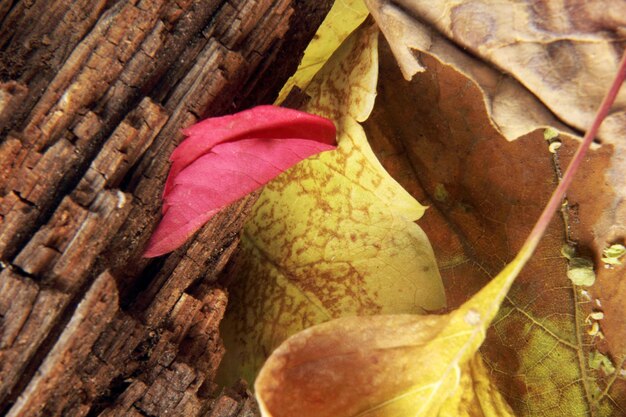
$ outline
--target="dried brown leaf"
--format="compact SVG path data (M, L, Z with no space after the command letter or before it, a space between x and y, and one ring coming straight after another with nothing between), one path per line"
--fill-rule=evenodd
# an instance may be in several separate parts
M566 165L578 143L575 139L561 134L562 147L552 155L541 129L509 143L491 124L478 86L458 71L426 55L419 55L426 72L417 74L409 84L404 80L390 51L382 52L377 103L366 128L370 140L386 168L417 198L431 205L424 218L424 227L434 246L451 306L459 305L484 284L486 275L494 275L515 255L555 186L555 165ZM501 390L518 415L575 415L581 413L604 415L619 414L625 407L626 385L621 378L589 367L588 355L597 350L607 353L616 367L620 367L624 351L625 330L618 323L624 315L624 304L600 294L604 317L599 324L609 343L589 333L594 325L583 321L593 309L599 309L592 291L599 293L610 286L617 296L626 292L625 284L606 274L620 271L597 269L598 281L590 291L572 285L566 275L567 261L559 253L567 237L579 242L579 250L598 261L604 247L594 246L594 226L608 214L597 210L610 208L616 193L605 176L615 162L612 146L603 146L590 153L571 190L566 229L562 221L554 221L533 259L513 287L496 322L490 331L483 352Z

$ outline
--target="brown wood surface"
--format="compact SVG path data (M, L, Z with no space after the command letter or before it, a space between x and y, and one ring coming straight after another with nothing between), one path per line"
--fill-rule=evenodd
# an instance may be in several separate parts
M168 155L182 139L181 129L204 117L228 113L257 104L271 102L297 62L332 1L323 0L0 0L0 416L254 416L257 407L244 385L221 391L213 380L224 350L217 329L227 303L227 292L214 282L238 244L238 233L256 196L245 197L216 216L186 245L171 255L154 260L142 259L141 253L159 219L160 195L169 166Z

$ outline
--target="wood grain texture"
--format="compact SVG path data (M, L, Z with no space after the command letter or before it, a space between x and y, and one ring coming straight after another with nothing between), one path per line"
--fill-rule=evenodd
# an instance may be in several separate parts
M257 195L244 198L217 215L181 249L157 260L142 259L142 251L160 217L160 195L169 166L168 156L183 137L180 130L204 117L234 112L244 106L270 102L287 77L330 6L331 1L259 0L145 0L89 1L47 0L0 1L0 414L11 416L256 416L256 405L244 385L220 392L213 380L224 349L217 330L227 304L227 293L214 282L237 246L239 232Z

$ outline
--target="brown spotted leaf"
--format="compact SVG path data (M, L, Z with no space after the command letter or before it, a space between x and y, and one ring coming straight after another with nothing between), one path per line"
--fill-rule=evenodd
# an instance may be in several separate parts
M317 75L306 91L312 97L305 111L327 117L336 123L338 135L338 148L305 161L275 179L266 187L252 211L251 219L245 226L239 254L233 268L229 302L230 308L223 322L222 333L227 350L221 369L224 380L246 376L251 382L270 352L289 336L312 325L347 315L418 313L443 308L445 301L441 281L431 247L425 234L414 222L426 209L407 193L382 167L369 146L360 122L367 118L374 104L378 70L378 30L370 21L350 36Z
M409 79L427 66L426 57L433 57L437 62L451 66L464 76L451 94L462 92L471 84L473 93L482 96L488 120L468 121L476 131L478 122L486 129L489 122L510 141L547 127L571 134L587 128L615 72L626 41L626 3L620 0L559 2L545 1L450 1L366 0L367 4L391 47L405 78ZM619 266L605 269L602 259L604 249L614 244L623 244L626 238L626 141L626 91L622 88L613 110L601 126L599 135L604 145L602 157L593 174L585 176L588 185L579 184L568 192L573 206L579 214L568 227L573 241L595 261L598 278L590 290L593 296L602 300L602 309L607 313L603 323L611 351L617 360L626 354L626 329L620 318L626 316L626 286L620 278L625 272ZM516 160L529 160L520 153ZM571 153L565 146L560 154Z
M427 54L413 52L424 70L407 83L399 70L393 52L387 47L382 51L377 103L365 126L368 137L384 165L415 197L431 206L425 215L423 226L433 244L450 304L457 307L486 283L489 276L494 276L515 256L555 186L561 166L565 166L578 143L575 138L561 134L557 139L563 145L551 153L542 128L508 142L494 126L481 87L465 74ZM508 402L519 416L603 415L623 415L625 408L626 386L621 369L626 337L622 321L626 288L617 277L625 272L622 266L605 269L600 262L607 235L619 241L622 235L612 235L605 221L610 218L621 224L615 217L621 208L616 203L616 184L610 181L614 172L624 173L613 145L602 145L589 154L568 195L565 221L554 221L536 253L513 287L488 334L482 350L490 371ZM560 254L565 243L577 243L578 255L595 260L597 280L591 288L575 286L567 277L567 259ZM601 310L603 317L588 315Z
M432 416L513 417L511 409L494 387L476 351L484 340L486 330L496 314L510 287L532 251L532 245L525 245L516 258L501 271L494 279L460 307L445 315L382 315L339 318L304 330L289 338L274 351L261 370L255 384L255 388L262 415L266 417L286 417L297 415L304 417L428 417Z

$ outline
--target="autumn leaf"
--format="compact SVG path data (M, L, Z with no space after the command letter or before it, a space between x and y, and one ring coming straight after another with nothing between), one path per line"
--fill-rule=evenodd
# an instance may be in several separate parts
M410 79L416 73L436 67L431 63L438 62L451 67L465 77L456 83L458 93L464 94L468 85L476 86L484 102L489 119L472 121L470 125L480 132L478 125L492 124L496 130L509 140L515 140L543 128L566 134L563 140L568 141L577 135L576 130L587 126L617 67L624 37L624 3L620 1L598 2L579 2L575 8L570 3L540 2L500 2L496 5L478 0L464 2L367 0L367 4L389 43L405 78ZM594 252L595 262L599 263L603 248L623 243L626 227L626 177L623 173L626 148L623 143L626 93L621 91L616 100L616 107L601 127L598 141L604 144L596 165L604 171L588 177L595 195L591 199L586 187L573 187L568 195L588 216L576 216L580 226L570 230L580 247ZM626 297L626 286L617 284L620 270L600 267L593 291L598 298L617 300ZM626 305L616 302L603 306L613 312L605 323L616 336L610 342L614 351L621 355L626 354L626 347L616 347L626 338L620 318L626 314ZM550 143L551 147L559 146L561 138L553 138ZM570 150L565 147L559 151L565 157Z
M282 417L297 415L322 417L385 416L437 416L442 409L448 414L465 402L476 405L476 399L472 400L471 389L475 384L474 380L484 382L484 373L470 376L471 363L481 360L475 358L476 352L511 283L521 268L523 255L518 260L514 261L480 292L458 309L447 315L385 315L341 318L305 330L291 337L272 354L262 369L255 383L256 394L263 416ZM483 401L501 408L501 416L513 416L512 412L496 391L492 391Z
M394 313L415 313L444 307L444 293L428 239L414 221L423 214L424 208L386 173L370 149L359 121L366 119L374 103L377 74L377 50L378 30L369 22L348 38L319 73L306 91L311 97L306 110L332 119L338 127L338 146L336 150L318 155L287 171L266 186L252 211L251 219L245 226L240 249L231 274L233 281L229 288L229 310L222 324L222 334L227 351L220 369L224 382L242 375L252 381L269 353L288 336L312 325L340 316Z
M626 74L626 56L625 52L618 74L596 117L563 177L517 255L494 279L469 300L447 315L396 315L342 318L310 328L291 337L272 354L259 374L255 386L262 414L275 417L292 415L349 417L354 416L421 416L450 415L460 408L470 415L513 415L511 410L496 392L491 391L484 404L488 409L479 407L470 390L482 380L483 374L472 369L477 363L476 353L485 336L488 327L498 311L516 277L535 251L576 172L603 119L606 115ZM614 369L597 354L590 361L591 366L615 373ZM560 406L569 415L577 415L586 411L569 404L577 398L568 397L566 403ZM605 404L595 404L604 416L608 410ZM476 414L463 407L463 398Z
M475 355L461 370L461 375L459 387L454 393L442 406L438 413L438 417L473 417L478 416L513 417L514 414L506 400L502 396L497 385L495 384L491 375L491 369L488 368L480 355Z
M314 154L333 149L335 141L335 128L332 122L323 118L295 110L270 106L261 106L232 115L207 119L187 128L183 133L189 137L176 148L171 157L172 164L163 195L163 217L153 234L144 253L144 257L155 257L176 249L221 209L260 187L296 163Z
M533 108L541 103L569 126L583 131L589 127L601 100L611 84L621 59L621 48L616 48L616 43L626 40L623 29L626 24L626 5L623 1L581 2L570 5L548 1L525 2L506 0L495 2L483 0L457 1L443 0L365 0L373 14L384 8L387 14L403 11L413 24L393 29L406 35L410 32L412 40L418 35L429 38L430 44L406 45L433 55L445 62L454 55L451 46L456 45L481 59L460 67L478 76L480 68L498 68L503 70L539 99L534 101ZM623 134L623 121L626 114L626 92L621 92L616 99L616 109L604 122L597 136L613 141ZM515 111L517 120L500 120L497 125L521 124L524 109L509 104L510 111ZM490 74L484 74L480 84L484 86L489 83ZM386 31L386 25L380 21L381 30ZM527 124L526 129L534 129L535 125ZM449 40L446 48L444 38Z
M602 261L608 265L617 266L622 264L621 258L626 254L626 247L621 244L613 244L603 250L603 254Z
M429 26L426 32L414 28L423 26L423 21L387 4L383 18L394 19L395 26L384 27L384 20L378 20L383 32L405 33L395 40L419 39L418 34L428 34L428 46L405 48L424 69L407 84L389 50L382 52L378 103L365 126L371 143L386 167L418 200L432 204L422 223L435 249L450 304L457 307L485 283L486 275L493 276L514 256L560 176L559 171L571 159L578 142L572 135L559 134L544 138L543 126L553 124L554 116L535 118L548 112L546 105L532 98L532 94L507 87L514 83L523 86L454 46ZM564 221L553 223L534 257L511 290L481 350L502 391L518 415L573 415L577 413L620 414L626 406L624 378L590 367L588 358L604 352L616 368L620 368L626 353L624 325L626 287L622 284L623 269L603 267L601 260L603 249L623 240L624 210L621 182L624 178L623 146L606 135L602 146L591 151L568 194L568 205L563 206ZM568 262L560 253L562 245L577 243L577 256L593 259L596 283L586 288L575 285L567 278ZM509 114L521 113L521 118L501 119L491 127L498 105L508 107ZM598 106L593 95L588 96L589 103L577 103L586 108ZM605 312L601 319L584 320L595 311ZM551 143L561 143L555 154L550 152ZM507 92L494 101L489 94ZM619 108L610 115L619 115Z

